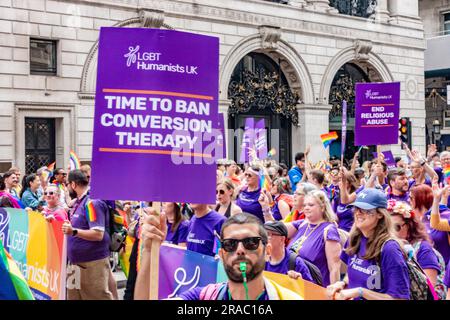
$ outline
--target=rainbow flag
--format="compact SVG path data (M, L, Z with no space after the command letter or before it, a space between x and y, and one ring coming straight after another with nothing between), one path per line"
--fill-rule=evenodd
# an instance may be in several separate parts
M71 171L76 169L80 169L81 166L80 161L78 157L74 151L72 149L70 152L69 163L70 161L70 169Z
M444 174L444 180L446 181L447 185L450 185L450 166L446 166L448 167L445 167L443 172Z
M263 173L260 177L259 181L259 185L261 189L262 190L266 190L270 192L270 185L264 174Z
M48 170L52 171L55 170L55 164L57 163L53 162L47 166Z
M89 200L86 205L86 217L89 222L93 222L96 221L96 211L93 202L90 200Z
M325 149L327 147L332 143L332 142L338 139L338 135L337 135L336 131L335 131L324 134L320 136L323 144Z
M0 243L0 300L35 300L31 291L25 279L19 269L17 265L9 253L5 249L3 245L1 240Z
M270 158L274 157L276 154L276 149L274 148L272 148L268 153L267 157Z

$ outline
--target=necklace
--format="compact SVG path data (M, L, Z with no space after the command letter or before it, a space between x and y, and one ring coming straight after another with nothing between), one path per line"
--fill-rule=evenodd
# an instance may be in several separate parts
M304 243L311 234L321 225L323 221L321 222L320 222L313 228L312 229L310 224L309 222L306 229L305 227L305 231L304 233L294 244L292 249L294 249L297 254L300 249L301 249ZM307 232L310 230L311 230L308 235Z

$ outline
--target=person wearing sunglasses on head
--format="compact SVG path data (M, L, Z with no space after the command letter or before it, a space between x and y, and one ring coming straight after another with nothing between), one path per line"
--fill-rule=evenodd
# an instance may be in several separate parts
M341 255L341 259L347 266L347 275L343 281L339 281L327 287L328 298L340 300L356 299L379 300L410 299L410 284L408 268L400 245L393 234L391 218L387 210L387 200L385 195L382 191L372 188L366 188L358 194L356 200L353 204L355 220L347 242Z
M268 243L267 233L259 219L249 214L241 213L230 217L223 225L220 233L221 245L219 252L228 280L220 283L213 283L203 287L196 287L180 294L178 299L189 300L301 300L300 296L268 279L263 276L267 255L270 254L271 247ZM141 267L138 276L135 293L136 299L149 299L150 260L152 241L162 242L167 231L164 214L159 217L154 212L145 218L142 231L142 238L144 242L141 261Z
M249 166L245 172L246 186L241 189L237 198L236 203L242 210L244 212L255 215L264 224L264 218L262 208L258 200L261 194L261 190L260 183L263 168L256 166Z
M47 204L43 208L42 212L48 221L56 220L57 221L64 221L68 219L66 211L60 204L59 198L60 196L60 190L56 185L50 184L44 190L44 198Z
M394 200L388 200L388 212L390 213L394 228L395 234L399 239L412 246L412 252L418 263L424 271L441 299L445 299L446 294L446 290L443 285L443 279L445 272L445 268L446 264L441 254L434 250L429 237L425 226L418 218L415 213L407 203Z
M226 179L216 185L216 192L217 204L214 210L223 215L227 218L235 214L242 213L242 209L234 203L233 198L235 188L233 183L230 179Z

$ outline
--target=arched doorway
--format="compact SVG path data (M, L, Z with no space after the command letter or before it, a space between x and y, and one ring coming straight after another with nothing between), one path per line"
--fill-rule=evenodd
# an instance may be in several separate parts
M246 119L251 117L258 121L264 118L266 127L268 150L275 148L277 153L274 159L289 166L291 165L291 129L292 125L298 125L298 115L296 107L299 100L299 95L291 91L287 80L280 67L281 61L276 62L266 54L255 52L251 52L242 58L235 68L230 80L228 90L228 98L232 101L228 110L228 128L234 130L233 153L235 162L239 160L241 143Z
M336 131L339 138L330 145L330 157L334 157L340 158L341 154L342 119L342 104L343 100L347 100L347 130L346 145L344 157L347 159L352 159L354 154L358 151L359 147L354 146L355 107L355 84L359 82L370 82L379 80L379 77L372 76L370 72L365 72L364 67L350 61L342 66L335 75L330 88L329 98L329 102L332 106L329 116L329 125L330 131ZM361 149L360 160L365 161L372 158L372 153L376 150L372 145L367 148Z

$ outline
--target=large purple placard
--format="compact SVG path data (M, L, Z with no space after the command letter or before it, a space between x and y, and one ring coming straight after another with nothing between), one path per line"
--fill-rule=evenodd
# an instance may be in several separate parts
M92 162L91 197L109 200L134 200L203 203L214 203L216 171L214 149L219 147L213 132L217 131L218 107L218 78L219 38L169 30L101 27L98 54L97 86L96 90Z
M400 103L400 82L394 82L392 83L356 83L356 93L355 128L355 145L359 146L364 145L375 145L398 144L398 127Z

